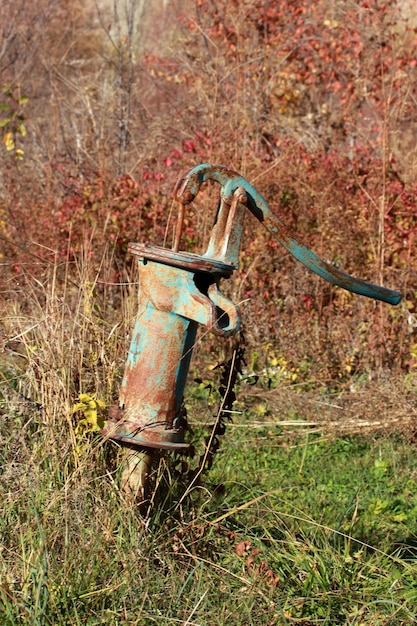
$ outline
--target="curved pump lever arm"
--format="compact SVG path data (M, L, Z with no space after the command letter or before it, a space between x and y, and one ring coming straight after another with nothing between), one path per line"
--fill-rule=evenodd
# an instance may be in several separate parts
M401 301L401 295L397 292L355 277L323 260L310 250L296 241L292 236L289 230L276 214L272 212L265 200L252 185L236 172L224 166L215 164L203 164L193 168L182 176L178 182L175 191L176 199L185 204L190 203L198 193L202 183L208 180L213 180L221 185L221 198L224 202L231 203L233 194L237 188L242 188L246 191L247 197L246 203L249 209L253 214L275 237L284 248L309 269L331 283L358 294L395 305Z

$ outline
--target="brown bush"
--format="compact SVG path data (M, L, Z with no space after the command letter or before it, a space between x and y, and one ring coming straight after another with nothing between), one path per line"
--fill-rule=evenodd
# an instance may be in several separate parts
M390 2L309 2L281 3L209 1L144 5L134 0L127 2L127 16L95 11L94 4L37 0L28 7L9 0L3 3L0 33L0 83L5 87L0 114L3 134L11 133L15 148L5 142L0 156L3 178L0 188L0 234L4 291L21 297L22 275L29 273L47 281L49 267L58 263L66 275L88 247L91 262L108 281L118 282L124 267L127 241L148 239L162 245L171 226L172 192L178 174L199 162L221 162L239 171L253 183L303 242L321 256L359 276L400 289L405 300L398 308L377 304L331 287L296 264L250 217L242 246L241 269L228 290L243 306L249 343L254 347L269 341L304 380L341 381L389 368L414 371L416 275L413 268L416 221L414 176L391 150L399 125L413 124L416 59L413 43L415 34L407 21L399 20L397 6ZM186 249L203 250L207 242L217 201L210 187L186 217Z

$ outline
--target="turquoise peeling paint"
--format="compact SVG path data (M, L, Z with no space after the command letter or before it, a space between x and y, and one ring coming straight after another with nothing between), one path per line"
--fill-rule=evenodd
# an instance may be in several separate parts
M139 415L143 425L151 424L157 421L171 421L180 409L193 346L198 324L175 314L156 310L150 303L140 309L133 333L120 395L120 405L127 409L127 420Z
M237 311L236 306L228 299L223 296L216 286L210 294L202 293L196 284L194 272L153 262L147 262L145 266L142 261L140 265L140 286L143 297L150 301L156 309L175 312L176 314L197 322L210 328L216 321L218 313L216 307L227 312ZM235 333L240 325L240 317L236 315L236 322L228 326L222 327L220 333L224 336Z
M200 164L186 174L187 188L195 197L198 193L201 184L207 180L214 180L222 186L221 192L222 198L230 201L233 193L238 187L243 187L248 195L248 207L251 211L278 240L283 247L299 261L309 269L324 279L349 291L371 298L384 301L394 305L398 304L402 296L397 292L354 277L321 259L317 255L294 239L285 225L276 214L272 212L262 195L245 179L224 166L213 164Z
M202 324L214 332L225 337L234 334L240 327L239 309L233 302L223 296L217 287L220 278L229 276L237 267L245 207L274 235L284 248L309 269L331 283L365 296L395 304L401 300L399 293L353 277L321 259L310 250L296 241L283 223L269 208L265 200L248 181L224 166L203 164L190 171L181 181L179 196L184 203L191 201L197 194L202 183L210 179L221 184L221 200L212 234L206 254L201 256L134 244L139 263L139 304L120 395L121 419L117 417L116 426L111 436L137 446L176 449L186 447L181 411L185 385L198 325Z
M226 336L238 330L240 322L235 305L219 292L215 283L209 283L203 293L196 285L194 272L147 260L141 259L139 263L139 296L138 311L133 332L120 394L119 402L127 422L126 428L121 422L117 432L118 436L130 440L137 445L149 443L149 431L142 436L141 431L167 425L172 428L173 420L180 414L188 371L196 336L198 324L209 326L218 321L219 308L228 312L229 324L223 327L219 324L218 332ZM132 430L132 423L139 426Z

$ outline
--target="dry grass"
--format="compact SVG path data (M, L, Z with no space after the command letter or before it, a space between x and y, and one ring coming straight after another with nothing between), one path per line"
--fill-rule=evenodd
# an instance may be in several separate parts
M291 432L300 434L300 431L318 432L336 437L342 437L348 435L399 432L412 439L415 435L417 422L416 390L411 386L410 377L394 376L388 379L356 384L352 383L347 389L331 394L321 391L300 389L295 385L281 385L274 389L268 390L241 389L240 399L251 404L262 402L267 409L267 416L262 423L269 423L269 416L273 417L271 424L282 427L287 434ZM291 415L295 419L287 419Z
M414 417L412 381L386 380L334 394L283 383L270 390L242 385L239 400L246 414L234 419L211 471L203 477L202 484L189 489L181 481L168 484L164 495L144 520L120 487L121 455L97 436L79 437L73 407L82 391L111 403L117 398L136 302L136 290L113 284L88 264L88 254L71 268L52 267L42 280L26 275L12 298L2 303L3 350L0 369L0 450L2 469L0 493L4 514L0 526L0 603L5 625L132 624L168 623L199 624L314 624L355 623L357 614L373 626L385 624L399 615L398 624L409 625L416 599L410 577L411 566L404 560L386 553L393 541L402 542L413 531L414 507L401 490L406 472L414 475L410 448L406 455L387 440L377 451L367 443L365 462L362 444L348 443L352 478L343 477L342 489L332 487L345 467L340 437L364 431L371 434L394 425L405 431ZM353 525L350 502L362 492L359 530ZM194 397L191 418L192 422L213 411ZM316 471L319 446L308 444L334 440L335 448L324 449L322 468ZM310 474L315 473L307 501L298 501ZM200 348L198 352L202 369L216 357ZM372 482L382 454L384 483ZM386 490L383 519L377 513L382 490ZM391 458L397 458L395 480L391 480ZM384 610L374 608L375 598L384 598ZM370 479L362 484L363 462ZM347 511L341 526L340 500ZM379 539L388 523L388 540ZM367 537L366 532L378 532L377 539ZM193 397L192 381L186 392Z

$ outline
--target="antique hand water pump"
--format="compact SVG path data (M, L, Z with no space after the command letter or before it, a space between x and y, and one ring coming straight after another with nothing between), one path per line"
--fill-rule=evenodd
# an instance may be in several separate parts
M201 164L184 174L177 183L175 195L180 207L172 250L144 243L130 243L129 252L137 257L139 268L139 305L120 394L119 406L112 409L104 431L106 436L140 453L132 456L127 471L135 475L134 480L142 498L146 497L146 486L153 450L185 450L188 446L184 439L186 423L182 408L184 389L198 326L202 324L217 335L225 337L235 334L240 328L240 315L238 306L222 295L219 289L220 280L231 276L237 268L245 211L249 210L278 241L289 252L309 269L331 283L352 292L396 305L400 300L399 293L354 277L321 259L308 249L298 243L256 189L237 173L222 165ZM202 184L210 179L221 185L220 201L207 251L202 255L179 251L185 209L196 197Z

